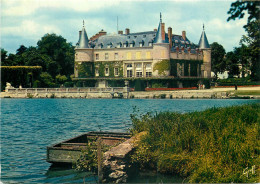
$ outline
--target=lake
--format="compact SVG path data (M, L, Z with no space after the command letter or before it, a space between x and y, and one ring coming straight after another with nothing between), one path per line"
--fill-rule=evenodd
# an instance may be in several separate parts
M131 126L130 115L133 111L134 106L141 113L167 111L174 111L184 113L186 112L199 111L212 107L221 107L253 103L259 103L259 100L236 99L1 99L1 181L4 183L82 183L85 176L85 182L96 182L96 178L92 173L80 172L70 168L63 168L51 167L51 164L46 162L46 147L53 144L89 131L103 131L126 132ZM144 183L153 182L181 182L177 178L154 173L150 174L151 178L146 176L150 173L142 173L130 182L140 182Z

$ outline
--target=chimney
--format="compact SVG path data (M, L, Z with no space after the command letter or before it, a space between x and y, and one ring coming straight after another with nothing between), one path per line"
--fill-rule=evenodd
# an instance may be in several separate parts
M127 36L130 32L130 29L128 28L125 29L125 33Z
M170 27L168 27L168 36L170 48L171 50L172 44L172 28Z
M157 29L155 27L154 31L157 32Z
M118 34L123 34L123 31L118 31Z
M162 31L161 34L162 32L162 40L165 41L165 23L161 23L161 27Z
M79 39L81 35L81 33L82 31L79 31Z
M99 33L100 36L106 35L107 32L106 32L102 29Z
M186 42L186 31L182 31L182 37Z

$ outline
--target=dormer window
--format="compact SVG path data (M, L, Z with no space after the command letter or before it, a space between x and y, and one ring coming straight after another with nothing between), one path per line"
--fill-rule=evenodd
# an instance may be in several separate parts
M128 39L130 39L130 36L127 36Z
M144 41L143 41L139 43L139 47L143 47L144 43Z
M120 48L122 44L120 43L122 42L118 43L117 44L117 48Z
M137 36L134 36L134 38L137 38Z
M131 44L130 42L130 47L134 47L135 43L134 40Z
M101 42L98 46L99 49L103 48L103 44Z
M112 48L112 43L110 42L107 46L107 48Z
M143 38L147 37L145 36L147 35L143 35Z

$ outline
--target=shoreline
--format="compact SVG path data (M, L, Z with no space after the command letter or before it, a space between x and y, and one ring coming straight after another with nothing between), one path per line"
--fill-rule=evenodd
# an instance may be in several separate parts
M256 92L260 92L260 86L250 87L244 86L246 87L240 87L236 90L231 87L216 88L196 90L190 90L160 91L129 91L128 88L123 88L119 91L116 90L116 88L104 88L92 90L89 88L24 88L20 89L16 88L7 90L7 92L1 92L0 98L75 98L98 99L117 99L121 98L128 99L260 99L260 95L256 94L250 94L236 95L237 92L250 91Z

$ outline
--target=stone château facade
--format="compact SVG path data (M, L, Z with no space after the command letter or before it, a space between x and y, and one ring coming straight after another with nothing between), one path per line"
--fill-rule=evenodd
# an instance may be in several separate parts
M153 31L134 33L130 33L128 27L123 35L123 31L118 31L118 34L111 35L107 35L105 31L101 30L100 32L89 39L88 38L84 25L82 29L79 33L79 40L75 48L75 57L74 80L96 80L99 85L106 85L106 81L111 80L129 80L138 79L151 81L153 79L172 79L178 81L179 86L183 86L181 81L185 79L197 79L210 78L211 70L211 50L203 27L199 45L193 43L187 38L185 30L181 35L173 34L170 26L167 33L165 30L165 24L163 23L160 14L160 20L158 28Z

